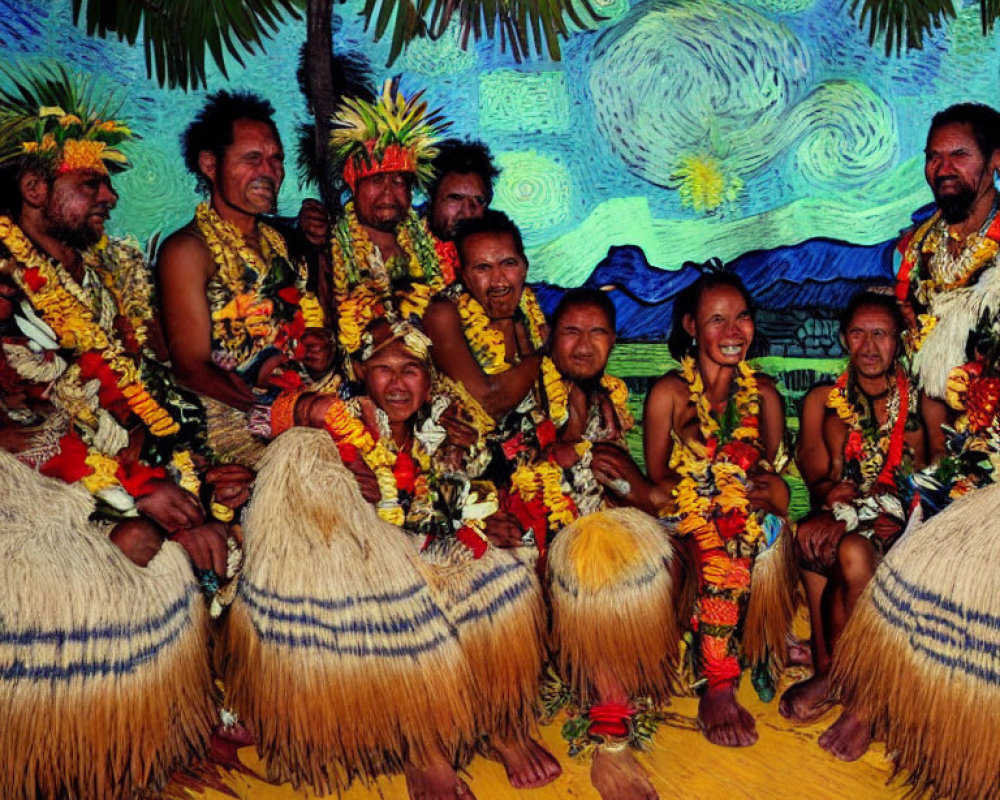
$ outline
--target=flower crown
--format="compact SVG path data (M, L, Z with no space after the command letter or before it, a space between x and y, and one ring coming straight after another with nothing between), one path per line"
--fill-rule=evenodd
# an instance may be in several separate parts
M97 102L98 94L107 94L98 87L95 80L69 74L60 64L20 72L16 78L9 72L2 73L8 85L0 89L0 164L27 155L52 175L79 169L92 169L105 174L129 168L128 159L119 148L121 144L135 138L129 126L113 118L119 109Z
M418 185L425 186L433 176L432 161L437 155L436 143L448 126L438 110L428 111L426 102L420 102L422 91L407 99L399 91L398 78L385 81L380 97L373 104L359 98L346 98L331 120L332 128L328 145L331 161L343 170L344 180L353 193L359 179L384 172L405 172L415 174Z

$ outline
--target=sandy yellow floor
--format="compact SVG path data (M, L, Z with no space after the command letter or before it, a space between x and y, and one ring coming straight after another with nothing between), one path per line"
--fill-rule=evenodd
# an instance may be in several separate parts
M905 796L898 782L889 787L885 786L891 771L882 746L877 744L859 762L843 764L821 750L815 742L819 735L836 718L837 710L809 727L794 727L783 720L777 712L777 702L761 704L746 679L740 691L740 699L756 717L760 738L754 747L737 750L712 746L693 727L696 711L696 699L681 698L673 702L674 720L659 729L651 753L640 756L663 800L739 800L794 800L893 799ZM466 778L479 800L559 800L563 798L595 799L599 797L590 784L587 766L562 757L564 774L551 785L538 790L520 791L511 788L500 765L479 757L472 763ZM243 800L287 800L318 797L314 793L242 778L231 778L226 781ZM400 776L381 779L369 787L355 786L341 796L345 800L380 798L387 800L407 800L404 781ZM544 740L554 753L565 754L565 746L560 738L558 723L542 730ZM241 758L248 766L263 771L252 749L241 750ZM225 800L222 794L210 791L198 797ZM783 685L797 676L788 674Z

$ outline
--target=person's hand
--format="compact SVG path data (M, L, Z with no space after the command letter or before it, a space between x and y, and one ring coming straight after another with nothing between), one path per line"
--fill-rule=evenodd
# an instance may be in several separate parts
M152 482L153 490L136 501L136 507L141 514L152 520L169 533L201 524L204 520L204 511L198 498L169 479L163 478Z
M357 482L362 495L365 500L370 503L375 504L379 502L381 498L381 494L376 476L372 469L365 462L360 456L352 462L345 465L353 474Z
M447 437L447 443L463 450L467 450L477 443L479 435L468 414L458 403L452 402L444 411L438 420L440 425L445 429Z
M832 565L835 557L838 545L845 533L845 524L834 518L828 513L824 513L800 523L796 533L796 541L803 560L806 564L826 568Z
M549 445L545 450L545 456L553 461L565 470L575 465L579 460L579 456L573 443L566 441L556 440Z
M323 375L332 365L334 354L334 347L331 333L327 330L322 328L308 328L302 336L301 340L304 350L301 360L302 365L314 376Z
M857 488L851 481L841 481L833 486L826 494L824 500L824 505L830 509L836 503L849 503L855 499L857 495Z
M203 479L205 484L213 487L213 497L214 501L231 509L236 509L243 505L249 500L252 483L255 477L253 471L241 465L231 464L213 467L206 472Z
M309 198L304 200L300 209L298 217L299 226L307 242L313 247L320 248L327 243L330 231L330 217L324 205L318 200Z
M228 548L227 543L230 533L228 526L219 522L209 522L207 523L181 529L172 534L169 539L181 545L185 550L194 566L201 570L211 570L224 579L227 573Z
M485 535L494 546L501 548L512 548L521 546L523 542L523 531L515 516L506 512L499 511L486 518Z
M618 446L605 442L600 442L593 445L591 450L592 456L591 467L598 482L620 496L624 496L630 492L622 492L622 481L628 482L632 486L645 480L637 466L628 454Z
M784 481L774 473L762 472L752 476L747 486L747 498L751 507L770 513L782 516L787 514L790 497L790 491Z

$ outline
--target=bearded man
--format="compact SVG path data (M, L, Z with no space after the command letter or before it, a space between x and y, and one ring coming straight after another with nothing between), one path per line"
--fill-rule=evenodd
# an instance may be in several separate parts
M908 341L915 377L921 389L932 398L946 400L932 417L925 417L934 463L913 477L919 498L905 534L883 560L857 604L837 645L830 681L832 694L846 706L844 712L819 743L840 759L851 760L864 753L873 737L882 739L917 793L930 791L956 798L990 797L1000 792L1000 760L991 744L999 733L989 710L1000 701L1000 662L993 641L998 615L993 538L1000 494L995 483L1000 460L1000 419L997 398L1000 393L1000 331L996 323L1000 302L1000 220L997 216L996 170L1000 165L1000 114L988 106L963 102L934 116L927 139L925 174L939 208L934 215L904 235L898 248L902 256L896 291L910 326Z
M248 474L223 468L200 473L205 453L199 438L198 402L174 386L149 349L155 338L147 267L135 243L104 237L104 226L117 200L109 175L128 166L120 146L132 137L128 127L96 106L57 107L54 99L97 97L97 88L57 68L22 74L16 93L0 92L0 110L6 122L0 144L4 205L0 228L0 513L3 520L3 591L7 606L0 629L0 704L5 710L0 732L0 792L4 797L47 796L115 798L163 785L172 770L204 751L217 715L207 642L208 611L183 551L187 551L204 585L234 575L235 536L223 522L211 521L199 497L204 482L215 514L224 519L246 498Z
M316 296L306 290L307 270L304 262L291 260L285 240L260 217L274 210L284 177L284 155L271 104L251 94L221 91L212 95L181 137L186 165L210 200L198 206L193 220L165 240L157 264L158 287L172 367L179 381L199 393L208 413L207 434L211 448L221 457L253 466L264 446L255 434L268 434L269 408L278 392L324 378L332 364L332 346Z

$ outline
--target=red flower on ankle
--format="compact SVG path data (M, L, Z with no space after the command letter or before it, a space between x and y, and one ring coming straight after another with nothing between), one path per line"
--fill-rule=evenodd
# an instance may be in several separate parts
M591 721L589 732L593 735L616 737L627 736L629 732L628 721L635 712L629 705L617 703L604 703L590 707L587 715Z

